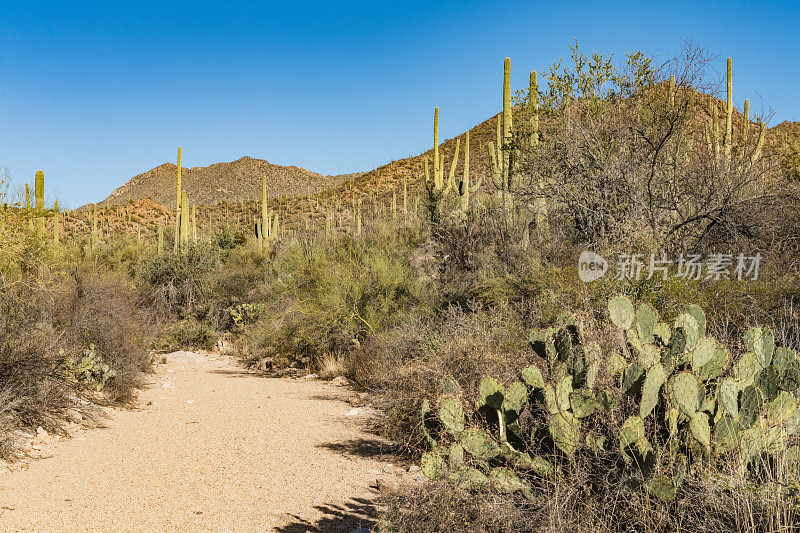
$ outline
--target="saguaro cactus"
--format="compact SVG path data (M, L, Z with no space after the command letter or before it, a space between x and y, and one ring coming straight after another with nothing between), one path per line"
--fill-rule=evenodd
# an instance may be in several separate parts
M53 241L56 246L59 245L60 241L59 213L59 206L58 201L55 201L54 206L54 214L53 219L54 223L53 228Z
M531 150L535 152L538 149L540 137L539 132L539 115L538 84L536 71L531 71L529 77L529 102L530 138L529 142ZM544 237L548 230L548 221L547 204L544 197L539 197L534 200L535 212L535 220L540 239ZM544 179L539 178L539 190L543 191L545 184ZM526 239L528 235L526 231Z
M181 194L181 202L179 211L180 215L180 241L181 246L185 246L188 244L189 236L189 209L188 198L185 190L183 190Z
M408 207L407 182L406 177L404 175L403 182L403 205L405 221L408 222L409 218Z
M444 155L440 154L438 142L438 120L439 110L437 106L434 116L434 156L433 173L432 180L429 174L429 167L427 158L424 159L424 184L428 194L429 215L431 216L431 220L438 220L440 213L440 205L442 201L452 189L456 189L455 180L455 175L460 149L460 139L456 139L456 143L455 150L448 178L445 180L444 171Z
M91 241L90 246L92 250L96 250L98 245L99 237L98 225L97 220L97 205L93 203L91 216L92 222Z
M725 166L731 168L732 163L737 162L733 155L734 140L733 135L733 103L732 58L727 59L727 83L725 113L725 130L721 140L718 119L718 105L715 99L710 99L709 119L705 127L706 140L709 154L716 159L722 154ZM766 125L758 118L757 122L759 126L759 131L756 144L752 151L748 155L747 148L749 137L750 118L749 113L749 102L747 98L744 102L742 135L738 142L738 167L744 171L748 170L760 159L766 132Z
M267 179L265 174L262 178L262 187L261 210L261 221L260 228L262 236L262 240L261 244L262 250L267 244L267 240L263 238L270 229L270 220L271 214L268 210L267 201Z
M44 174L42 170L36 171L35 180L35 208L36 226L37 234L43 235L45 230L44 209Z
M425 160L425 176L426 186L439 197L443 197L454 187L454 179L460 148L460 139L456 139L456 147L450 170L449 179L445 180L444 175L444 156L440 155L438 137L439 108L436 106L434 118L434 144L433 179L432 184L428 173L428 166L427 157Z
M510 77L510 58L506 57L504 63L503 96L502 100L503 108L502 114L497 117L496 143L488 143L490 159L492 180L494 185L498 191L498 196L505 213L506 222L510 221L513 205L511 193L515 190L514 172L513 168L514 164L511 147L513 123L513 112L511 104Z
M197 245L197 238L196 215L196 204L193 204L192 207L191 215L192 237L193 244Z
M470 152L469 154L470 138L470 133L468 130L465 135L464 162L463 176L458 188L459 198L459 203L460 213L467 214L470 208L470 193L476 193L480 188L482 181L482 177L480 177L475 185L471 186L469 180Z
M30 186L27 182L25 185L25 216L28 220L28 225L30 230L34 230L34 224L33 219L31 216L31 211L30 190Z
M181 155L182 149L180 145L178 148L177 167L177 181L176 204L175 234L174 243L174 250L177 254L182 239L180 233L181 229L181 208L182 194L181 171Z
M732 58L727 58L727 89L726 112L726 123L724 143L724 150L726 161L730 161L732 138L732 113L733 109L732 80Z

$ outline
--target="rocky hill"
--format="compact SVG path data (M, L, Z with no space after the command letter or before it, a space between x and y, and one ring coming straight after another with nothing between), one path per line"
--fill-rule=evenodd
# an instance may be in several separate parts
M295 166L283 166L272 164L265 160L243 157L235 161L213 164L207 167L182 168L182 187L186 190L191 203L202 205L214 205L221 202L236 203L241 202L251 202L261 197L262 176L267 176L267 191L270 198L286 198L314 194L349 179L352 175L326 176ZM112 205L120 205L149 198L163 205L169 206L175 203L177 166L171 163L166 163L134 177L112 192L102 203L107 202Z

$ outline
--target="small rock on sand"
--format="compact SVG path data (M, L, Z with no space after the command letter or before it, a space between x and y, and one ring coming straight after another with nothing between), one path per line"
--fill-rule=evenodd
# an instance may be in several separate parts
M335 378L330 382L330 383L335 386L348 386L350 383L348 379L343 376L339 376Z

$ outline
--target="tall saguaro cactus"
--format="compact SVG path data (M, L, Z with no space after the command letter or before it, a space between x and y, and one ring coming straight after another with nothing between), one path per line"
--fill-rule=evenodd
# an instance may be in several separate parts
M428 172L427 157L425 160L425 178L426 184L438 197L444 197L454 187L454 176L459 156L460 146L460 139L456 139L456 144L455 153L451 165L450 173L447 180L445 180L444 173L444 155L440 155L438 137L439 108L436 106L434 117L434 145L433 168L433 177L432 184Z
M438 128L439 108L436 106L434 116L434 150L433 173L432 180L429 171L429 167L427 158L424 159L424 183L428 194L430 210L430 214L433 220L438 218L440 202L444 199L451 190L456 188L455 183L455 176L460 150L460 139L456 139L456 143L455 150L448 177L444 177L444 166L445 164L444 155L440 153L438 141Z
M514 172L513 168L514 164L511 147L513 124L513 112L511 102L510 77L510 58L506 57L504 61L504 75L502 97L503 112L497 117L496 140L496 146L493 142L488 143L490 159L492 180L495 187L498 191L498 195L505 214L506 223L510 222L513 205L511 193L515 190Z
M726 125L724 141L724 152L726 161L730 161L731 154L732 134L732 113L733 109L732 80L732 58L727 58L727 89L726 112Z
M407 180L405 176L403 178L403 206L405 221L407 222L409 221L408 204L407 183Z
M470 157L470 133L468 130L465 135L464 162L463 175L458 188L459 198L459 204L460 212L466 215L468 213L470 206L470 193L476 193L480 188L482 181L482 177L479 178L475 185L470 185L469 177Z
M267 178L263 175L262 181L261 216L256 220L255 229L258 250L269 250L276 240L279 229L279 215L277 211L274 212L268 208L267 195ZM310 202L311 200L309 191L308 197Z
M53 239L54 245L58 246L60 243L59 210L59 206L58 201L55 201L54 206L54 211L53 222L54 220L53 229Z
M530 149L535 153L539 146L539 111L538 88L537 71L531 71L529 77L529 116L531 133L530 134ZM536 226L540 239L544 238L548 231L548 220L547 203L545 197L539 197L534 200ZM545 184L543 178L539 178L539 188L542 192ZM527 238L527 231L525 235Z
M93 251L97 249L98 245L99 237L99 233L97 219L97 205L93 203L91 216L92 220L91 242L90 246Z
M45 230L44 209L44 174L42 170L36 171L35 180L35 208L36 226L37 234L43 235Z
M28 220L28 225L30 230L34 230L34 224L33 219L31 216L31 209L30 190L30 186L27 182L25 185L25 216Z
M196 204L193 204L191 211L192 241L195 246L197 243L197 238L196 215Z
M180 145L178 148L177 167L177 181L176 204L175 234L174 243L174 251L177 253L182 240L181 235L181 222L182 214L181 210L182 202L181 164L181 155L182 149Z
M262 178L262 186L261 209L261 223L260 228L263 238L269 232L271 215L268 210L267 199L267 178L265 174ZM266 244L267 240L262 238L262 249Z
M742 134L737 144L738 158L733 157L734 140L733 123L733 94L732 71L732 58L727 59L727 77L725 115L725 130L721 140L718 119L718 105L715 99L710 99L709 119L705 127L705 133L709 154L716 159L722 154L725 165L730 169L734 163L738 163L739 168L744 171L748 170L760 159L766 132L766 125L758 118L759 131L756 144L751 152L747 153L749 138L750 119L749 114L749 99L744 101Z
M182 189L181 194L181 200L179 212L180 214L180 244L184 247L188 245L189 235L189 210L188 197L186 191Z

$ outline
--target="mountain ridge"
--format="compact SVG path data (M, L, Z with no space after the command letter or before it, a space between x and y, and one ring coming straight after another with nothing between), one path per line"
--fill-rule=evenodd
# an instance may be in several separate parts
M262 190L262 176L267 176L267 194L269 198L286 198L317 193L360 174L323 175L295 165L282 166L249 156L243 156L233 161L213 163L207 166L181 167L182 187L186 191L190 202L199 205L213 205L224 202L230 203L249 202L260 199ZM120 205L148 198L167 207L175 202L177 167L175 163L165 162L149 170L130 178L99 203L113 205Z

